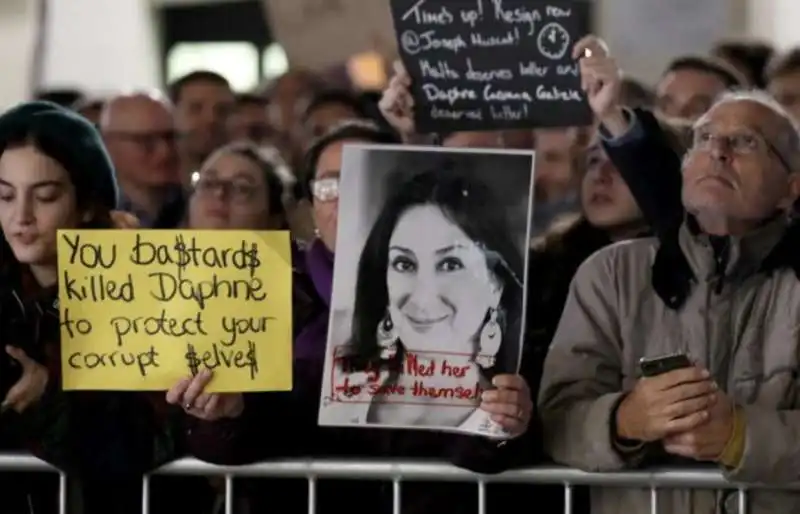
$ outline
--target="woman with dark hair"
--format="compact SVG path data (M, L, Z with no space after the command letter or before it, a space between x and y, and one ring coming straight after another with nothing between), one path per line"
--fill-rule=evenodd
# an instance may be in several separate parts
M447 427L487 432L489 414L475 410L480 403L480 391L490 388L493 376L516 373L519 360L520 322L523 298L524 264L502 206L495 199L490 187L458 167L465 164L446 157L427 171L413 175L393 188L369 234L359 262L352 333L342 364L346 371L365 372L365 377L377 385L392 384L411 390L418 378L403 372L411 364L428 368L445 352L449 364L465 372L463 376L430 378L429 383L448 391L461 387L477 392L444 402L438 397L415 398L416 405L398 405L382 394L374 395L363 413L363 422L393 425ZM425 227L425 237L420 237L420 227Z
M210 377L206 373L180 381L168 394L126 393L99 391L63 392L60 381L61 363L58 288L57 230L111 228L129 222L125 216L113 216L118 197L113 168L94 125L75 113L48 102L25 103L0 116L0 311L0 339L6 347L0 380L4 385L0 426L14 433L4 442L18 450L24 448L82 481L83 513L138 512L142 474L183 455L193 453L212 459L214 455L234 452L234 419L240 416L244 407L242 395L218 395L202 393ZM180 405L183 409L168 409L167 402Z

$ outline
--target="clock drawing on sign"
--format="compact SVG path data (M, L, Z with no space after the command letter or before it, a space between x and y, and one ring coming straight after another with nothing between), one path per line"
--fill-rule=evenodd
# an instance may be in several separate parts
M569 34L563 26L555 22L551 22L544 26L538 35L537 44L538 49L543 57L553 60L559 60L563 58L569 49L571 38Z

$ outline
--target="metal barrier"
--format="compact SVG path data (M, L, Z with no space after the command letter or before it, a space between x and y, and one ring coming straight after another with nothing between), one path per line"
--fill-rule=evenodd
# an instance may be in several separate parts
M480 475L451 465L434 462L331 460L309 460L273 461L243 466L216 466L193 459L181 459L159 469L153 474L174 475L225 476L225 514L233 514L233 478L250 477L302 478L308 480L308 514L316 514L316 487L318 479L350 479L392 481L393 487L393 514L401 514L400 492L402 480L474 482L478 488L478 514L486 514L486 483L526 483L563 485L565 498L564 514L572 514L572 488L578 484L603 487L629 487L650 488L651 514L658 514L657 495L659 489L672 488L737 489L738 514L747 514L747 490L752 489L781 489L800 490L800 484L779 487L760 484L740 484L727 481L720 471L711 469L659 469L604 473L590 473L558 466L546 466L509 471L496 475ZM60 475L59 508L60 514L66 514L66 475L44 462L32 456L16 454L0 454L0 471L41 472L56 472ZM143 478L142 501L142 514L149 514L149 475Z

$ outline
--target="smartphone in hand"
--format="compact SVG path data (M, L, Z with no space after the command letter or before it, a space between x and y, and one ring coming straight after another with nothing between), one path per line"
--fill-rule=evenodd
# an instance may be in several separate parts
M639 362L640 369L643 377L654 377L666 373L680 369L691 367L693 364L686 354L682 353L676 353L668 355L652 358L642 358Z

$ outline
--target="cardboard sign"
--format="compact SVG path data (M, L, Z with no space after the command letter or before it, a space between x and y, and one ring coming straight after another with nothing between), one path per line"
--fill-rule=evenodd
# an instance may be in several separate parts
M290 390L292 379L292 313L291 294L292 272L288 232L156 230L63 230L58 235L59 281L63 390L167 390L183 378L209 368L214 374L207 391L230 392Z
M402 60L413 80L416 127L419 132L434 132L588 125L591 121L591 113L580 86L579 66L571 55L575 42L589 31L589 3L579 0L391 0L392 12Z
M346 62L353 56L365 52L376 51L387 58L396 54L394 39L391 35L391 14L386 0L261 0L266 9L271 31L275 38L285 49L292 67L308 68L317 71L324 71Z

